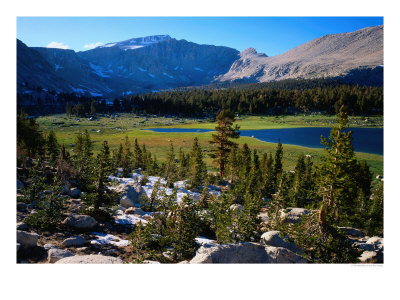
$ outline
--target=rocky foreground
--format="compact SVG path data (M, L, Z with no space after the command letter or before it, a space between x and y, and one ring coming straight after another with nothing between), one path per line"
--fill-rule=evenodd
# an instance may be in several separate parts
M156 177L149 177L149 181L142 187L137 181L141 179L141 174L133 174L132 178L110 178L120 182L116 188L121 194L119 207L115 211L112 222L103 222L86 215L80 214L83 204L80 198L82 193L76 188L66 189L65 192L69 197L67 208L61 230L37 233L32 231L24 222L25 218L35 212L36 203L27 204L17 201L17 263L46 263L69 264L115 264L130 263L132 253L129 238L129 234L139 222L145 225L154 213L144 212L140 207L140 198L149 197L156 182L160 179ZM263 233L259 242L246 242L231 244L219 244L212 240L205 237L198 237L196 241L199 247L194 257L190 260L179 262L192 264L203 263L308 263L302 256L303 252L295 243L289 242L285 236L281 236L280 231L268 231ZM356 244L363 251L360 257L361 263L383 263L384 249L384 239L380 237L368 237L360 230L353 228L342 228L352 242ZM281 211L281 217L290 223L300 222L302 215L310 213L304 208L289 208ZM185 189L184 182L176 182L174 186L178 188L177 201L180 201L185 194L196 200L201 195L196 191L189 191ZM217 186L209 186L210 193L219 195L221 188ZM268 215L263 211L260 215L263 223L268 223ZM165 188L167 194L172 192L172 189ZM24 183L18 182L18 189L22 187ZM144 263L160 263L153 261L144 261ZM238 206L231 209L242 209Z

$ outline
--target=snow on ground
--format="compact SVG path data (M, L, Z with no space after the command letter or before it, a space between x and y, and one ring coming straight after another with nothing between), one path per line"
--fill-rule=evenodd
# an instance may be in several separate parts
M146 185L142 186L145 191L147 196L150 197L154 187L157 181L160 181L160 190L165 190L167 195L171 195L174 189L165 187L166 183L166 179L155 176L148 176L148 181ZM195 201L199 200L201 193L197 192L192 192L186 188L186 181L178 181L174 183L174 187L177 188L177 201L178 203L182 201L183 197L187 195ZM140 182L144 175L137 173L133 173L131 178L121 178L114 176L109 176L109 179L120 183L121 184L126 184L132 182ZM209 184L209 193L212 195L219 195L221 194L218 187L213 186Z
M97 236L97 239L91 240L91 244L95 244L102 245L110 244L121 247L125 247L129 245L129 242L130 241L121 239L116 236L109 234L97 232L90 233Z
M121 210L117 210L115 213L115 223L121 225L135 225L140 222L142 222L142 224L146 224L148 222L144 219L143 219L131 214L126 214Z
M216 245L217 243L213 240L203 237L198 237L196 238L195 239L197 244L201 246L204 245Z

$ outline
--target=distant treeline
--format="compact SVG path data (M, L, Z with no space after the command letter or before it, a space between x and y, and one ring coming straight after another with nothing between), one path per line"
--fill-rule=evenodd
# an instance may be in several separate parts
M275 115L314 112L322 112L335 115L343 104L346 110L353 115L383 114L383 87L375 87L343 84L339 81L324 79L316 79L314 80L287 80L267 83L227 84L227 88L222 84L193 88L184 88L161 92L129 96L122 98L116 98L112 101L99 98L65 93L58 94L50 92L24 95L18 93L17 98L18 106L26 107L25 111L38 114L60 112L79 116L96 113L127 112L157 114L164 115L168 114L200 117L209 114L215 115L224 108L242 114L270 114Z
M343 104L350 114L358 115L383 114L383 87L369 87L353 85L338 85L307 88L307 83L303 82L294 82L295 88L273 88L253 87L238 89L237 88L213 90L198 89L183 91L174 91L132 96L128 97L135 111L141 111L152 114L162 114L171 113L176 114L195 115L207 113L215 114L222 109L226 109L243 114L287 114L311 112L316 111L331 114L337 113Z

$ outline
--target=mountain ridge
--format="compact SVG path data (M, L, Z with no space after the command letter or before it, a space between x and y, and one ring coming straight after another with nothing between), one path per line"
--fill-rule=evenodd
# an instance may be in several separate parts
M39 47L28 47L17 39L17 92L26 92L30 90L23 83L30 79L31 86L39 86L59 92L72 92L94 96L109 98L136 93L143 93L189 86L197 86L220 82L264 82L288 79L307 79L346 76L356 83L358 77L368 82L368 71L383 65L383 25L370 27L351 32L327 35L317 38L278 55L270 57L250 47L241 52L230 47L198 44L184 40L178 40L167 35L159 35L130 39L119 42L110 43L85 51L78 51ZM381 72L371 72L379 77Z

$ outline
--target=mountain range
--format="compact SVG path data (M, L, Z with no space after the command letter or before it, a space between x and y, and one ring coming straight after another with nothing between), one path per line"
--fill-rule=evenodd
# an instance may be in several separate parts
M378 82L383 81L383 72L379 71L383 65L383 25L364 28L353 32L327 35L313 40L290 50L282 54L270 57L251 48L241 51L228 47L198 44L172 38L168 35L161 35L130 39L125 41L106 44L90 50L78 52L55 48L29 47L17 39L17 92L28 93L39 86L46 91L65 92L109 98L137 93L152 92L180 87L204 85L221 82L264 82L287 79L298 79L345 77L350 79L355 83L371 80L371 76L378 77Z

